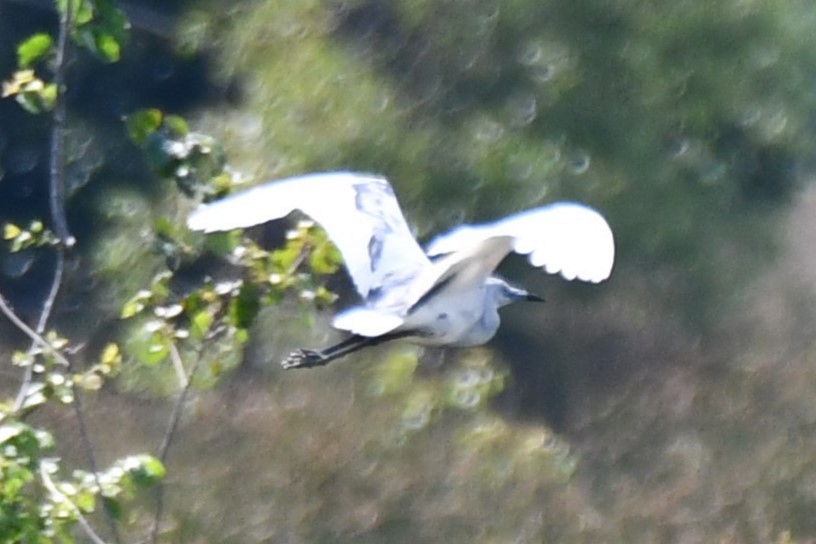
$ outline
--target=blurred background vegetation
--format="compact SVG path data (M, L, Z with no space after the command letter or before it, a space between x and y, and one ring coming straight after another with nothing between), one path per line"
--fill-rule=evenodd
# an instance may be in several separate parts
M152 173L149 154L130 142L123 118L147 107L185 116L192 130L216 137L233 171L253 182L307 171L350 169L387 174L419 239L463 221L485 220L555 199L580 199L604 212L616 235L619 256L611 280L598 286L572 285L529 269L511 258L501 272L547 296L546 307L507 309L501 334L487 348L439 354L390 345L313 372L282 372L277 361L293 347L329 342L329 311L316 311L292 295L264 308L245 345L218 352L205 381L189 401L167 468L169 506L161 538L168 542L807 542L816 537L816 347L814 343L816 196L810 186L816 164L816 12L808 0L678 0L331 0L120 1L133 27L119 63L101 64L78 52L72 56L68 76L68 218L76 239L55 326L76 344L97 347L113 339L131 348L118 381L86 404L102 461L154 447L160 439L174 384L170 365L139 364L137 329L119 321L122 306L172 260L158 249L155 221L164 216L178 230L195 202ZM0 101L0 219L22 224L47 216L48 115L32 116L8 98ZM0 251L0 288L23 316L33 320L45 295L52 262L48 250ZM14 72L16 44L33 32L55 32L57 19L48 1L0 0L0 75ZM215 263L185 263L173 288L183 294L208 274L229 274ZM81 463L72 429L53 411L37 416L56 425L63 456ZM4 355L24 341L5 321L0 327ZM13 394L19 369L4 364L2 386ZM328 285L350 301L349 285L339 273ZM124 521L136 533L147 521L138 509ZM280 239L280 225L255 233L269 243Z

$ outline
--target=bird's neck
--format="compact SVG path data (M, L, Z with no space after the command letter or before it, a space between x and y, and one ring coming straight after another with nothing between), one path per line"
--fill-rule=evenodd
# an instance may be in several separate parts
M484 310L481 319L481 326L485 333L486 337L485 341L493 337L497 330L500 324L500 319L498 311L499 307L494 292L493 294L489 288L485 293L486 301L485 299Z

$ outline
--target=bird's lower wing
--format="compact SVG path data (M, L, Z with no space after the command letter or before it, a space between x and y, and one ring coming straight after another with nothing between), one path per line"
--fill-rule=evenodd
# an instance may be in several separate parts
M337 329L347 331L351 333L366 337L378 337L398 329L404 322L403 318L394 314L374 308L362 307L354 307L337 314L332 321L332 326Z

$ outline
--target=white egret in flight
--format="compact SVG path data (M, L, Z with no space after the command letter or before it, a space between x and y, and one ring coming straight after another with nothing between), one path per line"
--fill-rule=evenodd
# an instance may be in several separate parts
M344 341L323 350L298 349L282 362L285 369L321 366L357 350L401 337L428 346L472 346L484 344L494 336L500 324L498 309L514 301L542 299L493 275L496 268L511 251L526 255L532 265L568 279L597 283L609 277L614 263L614 242L611 228L598 212L581 204L565 202L549 204L515 214L492 223L461 226L432 240L424 251L412 235L388 180L375 175L347 172L334 172L304 175L266 183L198 208L188 219L190 229L212 232L248 227L284 217L298 209L322 226L341 254L347 270L363 302L334 316L333 327L351 333Z

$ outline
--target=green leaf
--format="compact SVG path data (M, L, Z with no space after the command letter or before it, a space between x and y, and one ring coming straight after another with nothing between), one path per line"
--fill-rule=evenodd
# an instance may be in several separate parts
M139 455L129 457L123 461L124 466L131 476L134 484L145 487L156 485L165 478L166 470L162 463L154 457L149 455Z
M98 374L93 372L89 372L75 378L74 383L87 391L97 391L101 389L104 383L102 377Z
M39 382L31 383L26 391L22 407L24 410L28 411L44 404L48 401L48 397L46 395L46 388L44 384Z
M121 520L123 510L121 502L117 499L106 496L102 496L104 509L111 515L114 520L119 521Z
M133 356L146 366L155 366L164 361L169 356L169 342L172 341L160 321L146 321L138 326L129 337L126 345L128 353Z
M119 42L110 34L98 34L95 36L96 40L96 48L100 55L106 60L110 62L115 62L120 59L121 49Z
M21 424L7 424L0 426L0 444L3 444L11 439L16 437L22 433L26 428Z
M90 513L94 511L96 500L95 494L88 491L82 491L73 496L73 502L82 512L86 513Z
M72 9L71 19L74 27L77 27L85 24L91 21L94 15L92 2L89 0L70 0ZM57 0L57 6L58 10L61 14L65 12L68 0Z
M38 33L31 36L18 45L17 50L18 66L21 68L27 68L39 61L50 52L53 46L53 40L50 35L43 33Z
M162 112L157 109L145 109L125 117L125 122L128 134L131 140L136 144L141 146L145 144L149 136L153 134L161 126L162 120Z
M108 365L112 365L117 364L121 361L121 353L119 347L116 343L108 343L105 347L100 358L100 363Z
M145 306L143 302L139 300L135 300L131 299L123 305L122 312L121 310L120 317L122 319L127 319L132 317L143 311Z
M72 37L74 41L91 52L105 62L117 62L120 58L122 44L127 40L129 24L123 13L109 0L72 0ZM58 0L57 5L59 11L64 14L67 0Z
M207 333L212 325L213 319L211 315L205 310L203 310L196 313L191 320L191 333L195 339L202 340Z
M7 223L4 225L3 238L6 240L11 240L17 237L22 233L22 229L16 225L11 223Z
M169 354L169 342L165 335L159 332L157 332L151 335L150 339L146 344L141 357L144 364L148 366L154 366L165 360Z
M129 23L123 12L110 0L94 0L95 7L97 11L97 19L100 28L113 37L119 44L124 43L128 36L128 31L130 27Z
M120 316L121 319L127 319L141 313L154 296L153 292L146 290L139 290L132 298L124 303Z
M182 138L188 135L189 129L187 122L181 116L175 115L167 115L164 120L164 124L171 135L175 138Z
M226 255L232 252L241 243L241 233L238 229L233 231L223 232L217 232L206 236L204 240L205 248L209 251L218 255Z
M41 92L39 94L43 104L44 109L48 110L52 110L56 102L57 94L58 90L56 84L50 83L45 85Z
M238 295L230 301L229 310L229 316L231 324L238 328L245 329L249 328L260 310L260 293L257 287L251 284L244 283L241 287Z

